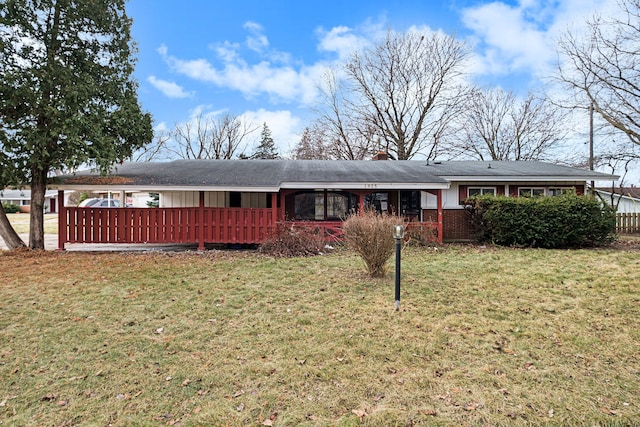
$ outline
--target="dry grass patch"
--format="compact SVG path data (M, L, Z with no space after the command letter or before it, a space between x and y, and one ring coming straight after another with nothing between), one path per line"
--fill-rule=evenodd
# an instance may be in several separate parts
M565 251L490 249L447 245L437 251L410 248L403 253L402 309L394 312L392 273L380 280L367 278L356 255L346 251L315 258L272 259L252 253L127 254L0 252L0 268L4 279L0 294L0 421L8 425L339 425L594 425L630 425L640 419L640 260L636 252L605 250Z
M26 213L16 213L12 214L6 214L15 231L19 234L28 234L30 227L30 214ZM44 230L45 234L58 234L58 214L46 214L44 217Z

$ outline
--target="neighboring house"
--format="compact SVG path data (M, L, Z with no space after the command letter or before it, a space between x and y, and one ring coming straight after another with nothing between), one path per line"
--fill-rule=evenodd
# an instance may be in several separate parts
M57 177L51 187L59 190L104 191L125 193L160 193L159 208L84 209L63 207L60 214L59 248L64 249L64 243L198 243L202 249L205 243L260 243L277 222L299 226L312 226L321 232L338 233L341 221L349 214L369 208L402 215L404 220L435 227L439 241L471 239L470 221L461 203L468 196L476 194L491 194L513 196L552 196L569 191L584 195L587 180L616 180L618 176L541 162L462 161L448 162L399 161L245 160L178 160L164 163L127 163L120 165L108 176L87 172Z
M640 188L636 187L624 187L610 188L601 187L595 189L598 196L602 198L605 202L614 207L618 213L640 213Z
M101 189L99 190L92 190L92 194L96 197L101 198L118 200L121 206L132 207L148 207L147 202L151 201L153 197L150 197L149 192L128 192L117 191L117 192ZM121 203L124 198L125 202Z
M0 191L0 202L12 204L19 206L21 212L26 213L30 212L31 205L30 207L31 190L5 189ZM54 213L58 211L58 198L59 196L58 191L52 190L47 190L45 196L44 213Z

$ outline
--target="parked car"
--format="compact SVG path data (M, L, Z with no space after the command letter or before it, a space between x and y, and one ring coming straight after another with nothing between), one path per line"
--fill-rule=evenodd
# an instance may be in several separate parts
M78 207L106 208L116 208L121 206L118 200L111 199L95 198L89 198L91 199L86 199L79 204Z

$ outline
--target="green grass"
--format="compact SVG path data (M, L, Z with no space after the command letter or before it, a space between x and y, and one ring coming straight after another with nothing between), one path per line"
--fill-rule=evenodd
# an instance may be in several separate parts
M271 425L277 426L318 425L634 425L640 418L640 259L637 252L607 249L570 251L487 249L465 246L445 246L438 251L412 248L403 251L402 304L399 312L394 311L393 272L379 281L366 278L361 260L348 251L306 259L272 259L249 252L216 252L172 254L108 253L0 252L0 302L0 422L9 425Z

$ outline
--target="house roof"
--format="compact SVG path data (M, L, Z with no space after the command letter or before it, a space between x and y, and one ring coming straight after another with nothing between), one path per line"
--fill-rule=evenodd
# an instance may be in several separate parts
M559 181L566 180L617 180L618 176L556 164L537 161L465 161L433 162L428 162L435 174L452 181L498 179L513 181L529 181L538 179Z
M57 177L57 188L108 187L135 187L148 189L172 187L181 188L192 187L219 189L232 189L236 191L277 191L281 188L338 188L347 189L362 188L367 184L390 188L448 188L448 181L432 173L424 162L363 161L293 160L178 160L169 162L124 163L113 170L110 175L102 176L94 172L84 171L75 174Z
M498 179L502 181L549 180L558 181L609 180L618 178L611 175L541 162L490 162L468 161L442 162L406 161L293 160L177 160L169 162L152 162L126 163L119 165L108 175L102 176L95 172L83 171L74 174L57 177L52 186L61 189L108 188L149 190L160 189L189 189L247 191L277 191L281 189L311 189L315 188L344 189L378 188L385 189L442 189L450 187L450 181L489 181Z
M602 193L619 195L637 199L640 199L640 187L617 187L611 188L599 187L595 189Z
M20 190L6 189L2 189L0 192L0 200L14 201L21 200L30 200L31 196L31 190ZM57 198L57 191L53 190L45 191L45 198Z

